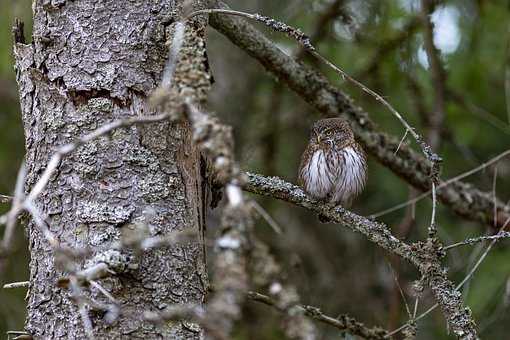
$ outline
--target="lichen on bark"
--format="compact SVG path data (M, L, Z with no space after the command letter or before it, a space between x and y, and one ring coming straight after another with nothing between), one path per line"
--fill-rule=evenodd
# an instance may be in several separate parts
M147 105L147 98L160 82L168 51L167 41L172 33L166 24L180 16L183 0L173 0L124 2L115 0L93 1L51 1L35 0L33 43L16 42L15 59L25 134L28 190L34 185L56 148L113 120L159 113ZM200 176L200 154L193 145L188 124L167 121L148 125L124 127L82 146L70 156L63 159L47 187L37 199L37 205L48 217L49 227L63 247L93 249L90 259L117 242L123 230L139 220L147 225L151 236L163 235L176 230L195 230L199 236L203 230L202 180ZM188 243L149 251L139 259L139 266L127 274L104 279L102 283L120 303L122 312L114 327L108 325L100 313L89 311L97 338L199 338L201 331L185 322L170 323L158 328L144 321L142 311L157 310L174 303L203 303L206 292L205 256L201 236ZM85 336L80 316L67 291L56 286L57 279L65 273L56 264L51 248L33 222L27 228L31 255L30 274L31 287L29 296L26 328L36 339L79 339ZM201 103L205 100L210 84L205 51L204 20L189 22L173 85L179 91L185 88ZM197 8L203 7L202 1L197 0L192 3Z

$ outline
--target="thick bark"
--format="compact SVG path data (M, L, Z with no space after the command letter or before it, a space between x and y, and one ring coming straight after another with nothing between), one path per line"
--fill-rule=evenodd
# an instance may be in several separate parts
M146 338L191 339L200 337L200 329L185 322L170 323L158 328L143 321L143 311L157 310L174 303L203 303L206 292L205 256L201 239L203 223L202 193L198 150L193 145L189 128L185 123L162 122L149 125L128 127L116 130L108 137L102 137L81 147L61 162L57 172L37 201L37 206L49 216L50 228L63 247L92 249L92 254L83 259L81 267L86 266L86 260L107 249L120 237L122 231L140 222L147 224L151 235L160 235L177 230L195 230L199 236L192 242L147 252L134 260L129 272L101 281L120 303L122 314L115 325L108 326L100 313L90 313L97 338ZM167 30L162 22L173 22L182 9L182 0L139 1L95 0L72 1L58 0L35 0L33 42L30 46L17 41L15 48L16 66L26 139L27 190L34 184L56 147L115 119L155 113L146 106L146 98L158 84L167 56L166 40L171 37L171 28ZM31 285L26 328L37 339L77 339L85 337L82 320L66 289L57 287L55 283L64 273L56 264L51 247L34 224L29 222L27 231L31 253L30 276ZM187 25L184 43L173 84L179 89L187 89L202 102L210 86L205 51L204 30L205 22L197 21ZM92 288L92 295L99 300L103 299ZM193 3L198 9L203 3L197 0Z

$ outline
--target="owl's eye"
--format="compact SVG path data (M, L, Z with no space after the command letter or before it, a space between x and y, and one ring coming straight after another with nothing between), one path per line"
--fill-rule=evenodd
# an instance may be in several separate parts
M325 133L326 136L332 136L333 135L333 131L331 130L327 130Z

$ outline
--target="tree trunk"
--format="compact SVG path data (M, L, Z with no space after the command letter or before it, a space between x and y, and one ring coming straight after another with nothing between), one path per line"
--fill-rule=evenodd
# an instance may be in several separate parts
M149 251L136 258L128 273L104 279L100 283L120 302L121 314L115 325L108 325L101 313L89 311L95 336L99 338L189 339L200 338L202 332L196 326L185 322L169 323L157 328L143 320L143 311L154 311L176 303L203 303L206 292L205 256L201 239L203 226L202 183L198 150L192 144L190 130L186 123L161 122L118 129L83 146L61 161L56 173L37 200L37 207L48 215L49 227L63 247L92 250L80 263L82 268L95 256L111 248L124 231L140 224L147 225L151 236L162 235L178 230L194 230L199 236L189 243ZM167 58L168 46L164 43L172 37L172 25L166 29L163 23L174 23L182 9L182 0L140 0L136 1L98 0L67 1L63 0L34 0L33 42L29 46L18 40L15 46L16 65L26 142L27 191L33 186L57 147L116 119L157 113L146 105L147 97L158 84ZM56 285L57 280L65 274L56 264L53 250L36 225L30 221L27 228L31 255L30 272L30 289L26 330L37 339L85 339L84 327L75 303L69 299L69 291ZM203 102L210 85L205 50L204 21L197 21L187 26L183 47L174 78L174 88L189 90L199 100ZM91 296L99 301L108 302L92 287ZM195 0L192 4L197 8L202 7L202 0Z

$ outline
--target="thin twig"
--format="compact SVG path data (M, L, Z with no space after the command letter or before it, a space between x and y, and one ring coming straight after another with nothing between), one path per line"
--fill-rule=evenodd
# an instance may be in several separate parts
M406 310L407 313L410 319L412 316L408 302L403 290L398 279L397 273L395 271L391 265L391 263L387 263L389 267L396 285L397 286L401 296L402 300L404 303Z
M6 252L8 252L11 246L12 241L16 224L17 218L21 209L22 203L23 198L24 200L24 188L26 173L26 167L24 162L20 167L18 174L16 183L15 188L15 193L11 210L7 214L6 228L4 234L2 245L2 249Z
M469 238L461 242L459 242L446 246L442 248L443 250L447 251L460 246L470 245L489 240L498 240L510 238L510 232L504 231L498 233L493 235L483 236L473 238Z
M494 209L494 213L493 217L494 221L494 225L492 226L496 227L497 225L497 208L498 210L497 201L496 190L496 186L498 171L498 167L497 164L494 170L493 180L492 189L493 201Z
M35 224L42 231L43 235L51 246L55 249L57 248L59 244L57 239L53 233L50 230L43 215L36 206L31 200L26 200L23 205L23 207L32 217Z
M95 339L93 329L93 325L88 313L87 307L82 298L83 293L81 289L75 276L71 276L70 279L71 296L74 298L78 306L79 312L84 328L85 333L88 339L91 340Z
M277 234L282 234L282 229L278 224L266 211L266 210L255 201L251 202L254 208L257 212L268 224Z
M24 288L29 287L30 283L30 281L22 281L20 282L16 282L5 284L4 283L3 289L9 289L20 288Z
M405 140L408 134L409 130L406 129L404 134L398 145L396 150L395 150L394 154L397 154L400 149L400 148Z
M57 169L62 159L80 146L108 133L118 128L139 124L158 122L169 118L171 113L159 114L161 115L133 117L114 121L108 124L104 125L72 142L59 147L50 159L44 171L25 199L23 193L23 189L26 173L26 169L24 163L20 168L16 184L15 194L11 210L5 215L0 218L0 224L6 223L6 228L2 244L2 249L8 249L12 239L17 217L23 209L29 211L34 218L35 223L40 227L44 235L52 246L56 246L58 242L46 225L44 216L38 210L34 203L38 196L45 188L51 177Z
M101 285L96 281L94 280L90 280L89 283L94 287L97 289L114 304L118 304L118 301Z
M457 289L459 289L468 281L469 281L486 257L487 255L498 240L498 238L494 238L491 242L482 255L472 268L470 271L462 281L458 284ZM499 231L498 234L504 231L504 230L510 222L510 218L508 218Z
M428 235L429 233L429 238L434 238L437 236L436 219L436 208L437 204L436 193L436 185L434 181L432 181L432 207L431 220Z
M505 151L497 156L482 164L477 167L470 170L441 183L436 187L436 191L441 189L455 182L459 181L480 171L510 155L510 149ZM430 190L423 193L412 199L376 213L369 215L370 218L377 218L387 214L405 207L409 205L414 204L430 195L432 191Z
M0 194L0 203L8 203L12 201L13 199L13 197L11 196Z
M161 86L167 89L171 87L173 77L181 48L184 41L184 36L186 27L183 22L178 22L175 24L174 31L172 41L168 55L168 57L162 77Z
M413 311L412 318L414 321L416 318L419 302L419 297L416 297Z

